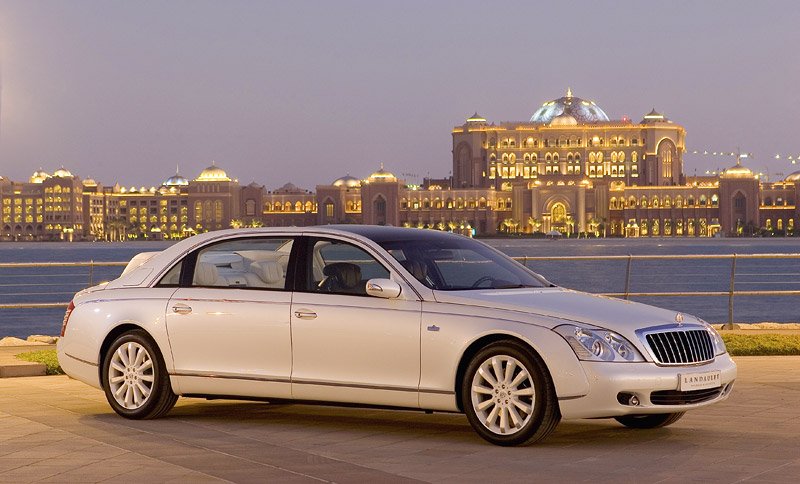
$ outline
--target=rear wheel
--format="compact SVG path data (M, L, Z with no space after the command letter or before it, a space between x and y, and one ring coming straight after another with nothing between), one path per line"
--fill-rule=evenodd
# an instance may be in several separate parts
M175 404L178 397L173 393L163 359L155 344L144 330L133 330L120 335L110 346L103 359L102 380L105 395L112 408L121 416L132 419L149 419L164 416Z
M615 417L616 420L623 425L630 428L641 429L648 429L664 427L672 424L679 420L686 412L680 412L678 413L657 414L643 415L630 415Z
M468 366L462 384L462 406L472 427L482 438L496 445L509 446L535 442L544 438L554 430L560 420L560 415L554 388L544 363L528 349L512 341L501 341L487 346L477 353Z

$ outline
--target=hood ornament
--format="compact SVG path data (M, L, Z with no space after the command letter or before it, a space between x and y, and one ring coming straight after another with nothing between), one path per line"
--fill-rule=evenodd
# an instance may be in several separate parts
M677 324L678 322L678 326L682 326L683 320L684 322L684 317L682 313L678 312L677 314L676 312L675 320Z

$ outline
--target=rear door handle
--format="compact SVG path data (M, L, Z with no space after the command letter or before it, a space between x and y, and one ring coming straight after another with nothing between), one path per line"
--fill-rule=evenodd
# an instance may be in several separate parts
M318 316L315 312L308 310L298 310L294 312L295 316L300 319L307 319L309 320L314 319Z
M183 315L192 313L192 309L190 306L183 304L174 304L176 305L172 306L172 311L175 313Z

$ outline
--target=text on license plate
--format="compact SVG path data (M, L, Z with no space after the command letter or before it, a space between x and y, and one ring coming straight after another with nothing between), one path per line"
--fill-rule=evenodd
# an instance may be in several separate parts
M678 390L681 391L697 390L720 387L721 383L721 375L719 370L707 372L697 373L679 374L679 383Z

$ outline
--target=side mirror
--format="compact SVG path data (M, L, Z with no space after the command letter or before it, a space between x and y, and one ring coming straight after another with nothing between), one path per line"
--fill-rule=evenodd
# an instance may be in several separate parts
M367 294L374 297L387 298L398 298L401 292L401 286L396 282L390 279L376 278L367 281L366 288Z

